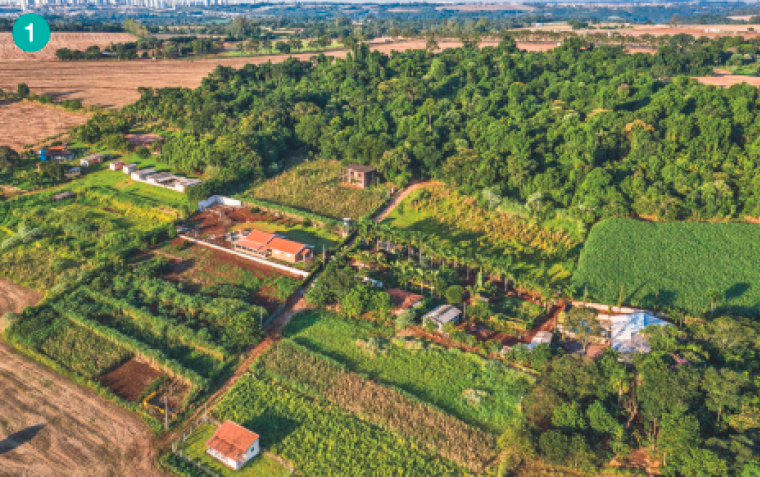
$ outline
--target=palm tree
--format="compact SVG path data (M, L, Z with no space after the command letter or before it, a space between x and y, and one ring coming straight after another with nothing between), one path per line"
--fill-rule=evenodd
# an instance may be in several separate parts
M504 292L506 293L508 290L509 281L513 279L513 260L512 256L507 256L499 261L497 265L499 269L499 272L502 277L504 281Z
M612 387L618 394L618 405L621 401L622 395L630 392L633 376L624 366L614 367L609 378Z

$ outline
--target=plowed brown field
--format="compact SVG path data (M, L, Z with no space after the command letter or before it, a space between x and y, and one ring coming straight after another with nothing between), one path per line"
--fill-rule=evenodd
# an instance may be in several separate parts
M290 56L305 60L315 55L309 54L260 56L245 58L221 58L193 60L174 60L154 61L150 60L77 62L51 62L33 61L0 63L0 88L14 91L18 83L25 81L36 94L48 93L62 99L80 99L86 104L107 107L118 107L132 103L139 98L138 87L181 87L196 88L207 75L218 65L239 68L247 64L261 64L269 61L280 62ZM425 41L407 41L391 44L374 44L371 48L385 53L425 47ZM443 48L459 46L459 41L442 41L438 43ZM345 55L341 50L325 53L334 56ZM538 50L551 49L553 45L538 45ZM483 45L495 45L497 42L484 42Z
M0 278L0 316L10 311L17 312L21 312L24 307L34 305L39 302L42 297L39 293L11 282L7 280Z
M41 140L67 130L73 126L85 123L89 115L73 113L26 102L0 102L0 146L8 146L21 152L24 145L36 143Z
M155 451L151 445L151 434L147 426L135 416L48 369L19 356L4 343L0 343L0 438L0 475L47 477L70 476L89 477L138 475L148 477L164 475L154 465Z
M64 48L83 50L90 46L96 45L102 48L112 43L137 41L133 35L126 33L113 33L65 32L52 32L50 40L47 46L41 50L33 53L25 52L16 47L12 40L12 32L1 32L0 37L0 60L26 61L33 60L56 60L55 51Z

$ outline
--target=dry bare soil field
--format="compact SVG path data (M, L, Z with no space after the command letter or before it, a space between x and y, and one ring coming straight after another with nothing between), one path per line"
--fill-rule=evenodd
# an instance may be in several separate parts
M80 387L54 372L19 355L4 343L0 341L0 476L87 476L130 475L161 476L153 462L155 455L151 445L151 433L145 424L127 411ZM21 311L23 307L37 303L42 298L38 293L0 278L0 316L8 311Z
M0 316L10 311L17 312L21 312L24 307L36 304L42 298L40 294L34 291L15 284L7 280L0 278Z
M154 464L155 453L152 448L150 431L144 423L128 412L82 388L42 366L29 361L17 354L6 343L0 343L0 438L0 475L31 476L73 476L92 477L125 475L162 476Z
M137 87L181 87L196 88L207 75L219 64L239 68L247 64L261 64L269 61L279 62L290 56L305 60L315 55L305 54L260 56L254 57L201 59L192 61L182 60L153 61L149 60L77 62L47 62L37 61L15 62L0 62L0 88L14 91L18 83L25 82L37 94L48 93L60 99L80 99L86 104L107 107L120 107L140 99ZM374 44L372 48L388 54L392 50L401 50L425 48L425 40L386 44ZM442 48L459 46L459 41L443 41L439 43ZM327 53L335 56L345 54L339 51ZM497 42L484 42L483 45L495 45Z
M760 86L760 77L756 77L741 75L733 75L723 70L716 69L714 76L708 77L695 77L699 82L703 84L713 85L727 87L735 84L746 83L752 86Z
M89 115L69 112L63 110L40 106L33 103L0 101L0 146L8 146L20 152L25 144L33 144L45 138L67 130L72 127L85 123Z
M4 61L11 60L17 61L40 60L52 60L56 59L55 53L57 49L65 48L83 50L90 46L96 45L102 48L112 43L136 41L136 39L133 35L126 33L112 33L70 32L52 32L50 41L47 46L41 50L33 53L25 52L16 47L12 40L12 32L2 32L0 35L0 60Z

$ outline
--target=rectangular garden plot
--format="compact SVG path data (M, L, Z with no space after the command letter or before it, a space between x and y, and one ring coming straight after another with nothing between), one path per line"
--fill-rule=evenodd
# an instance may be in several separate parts
M145 389L156 379L160 377L161 373L147 364L132 358L116 368L98 378L99 382L113 391L116 395L130 402L136 402Z

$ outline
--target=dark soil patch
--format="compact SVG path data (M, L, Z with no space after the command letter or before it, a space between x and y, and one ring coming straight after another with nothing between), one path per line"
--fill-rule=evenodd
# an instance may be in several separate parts
M98 378L99 382L110 389L118 396L130 402L136 402L141 393L156 379L161 376L160 372L151 367L147 364L137 361L133 358L111 371Z

